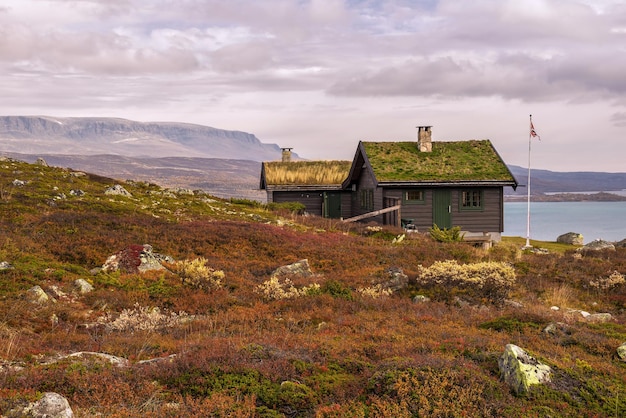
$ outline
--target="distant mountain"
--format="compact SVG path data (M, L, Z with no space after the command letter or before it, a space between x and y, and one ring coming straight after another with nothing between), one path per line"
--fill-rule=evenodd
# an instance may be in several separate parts
M531 169L531 194L538 195L549 193L601 192L613 192L626 190L626 173L586 172L556 172L547 170ZM523 167L512 165L508 165L509 169L517 180L520 185L515 192L510 188L505 189L505 194L510 195L527 195L528 169Z
M260 161L269 161L281 159L281 151L279 145L262 143L255 135L245 132L224 130L195 124L168 122L139 122L118 118L78 117L62 118L46 116L0 116L0 152L14 152L28 154L52 154L85 155L110 154L131 157L158 157L215 158Z

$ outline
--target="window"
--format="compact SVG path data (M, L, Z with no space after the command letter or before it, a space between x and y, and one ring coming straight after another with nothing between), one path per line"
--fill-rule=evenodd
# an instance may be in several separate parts
M413 204L420 203L424 203L424 192L421 190L407 190L403 192L403 199L404 203Z
M359 195L360 205L361 209L369 210L373 210L374 204L374 193L373 189L362 189L359 191Z
M461 210L483 210L483 205L482 190L466 190L461 192Z

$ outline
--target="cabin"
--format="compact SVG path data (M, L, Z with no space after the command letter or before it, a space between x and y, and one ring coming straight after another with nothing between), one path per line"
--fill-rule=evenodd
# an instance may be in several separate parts
M291 148L282 148L282 161L270 162L263 162L261 170L260 189L267 191L267 202L291 202L296 201L304 204L307 213L313 215L329 218L346 218L351 216L350 206L351 192L343 190L342 183L347 178L351 165L351 161L291 161Z
M328 217L339 217L347 221L363 220L401 226L410 229L426 231L434 225L443 228L459 227L470 236L488 236L490 241L499 241L504 227L504 186L517 187L516 180L489 140L476 140L445 142L441 141L432 142L432 126L419 126L417 141L393 142L359 142L355 155L344 178L338 182L337 178L322 181L323 175L310 173L299 179L294 172L286 179L286 172L301 170L298 166L283 162L280 169L285 172L281 181L270 177L273 163L263 163L261 178L261 188L268 191L268 201L298 201L318 209L310 213ZM328 164L327 169L339 165L344 168L334 172L339 177L345 168L345 162L307 162L313 165L319 164L318 169L325 170L324 163ZM305 193L305 187L318 194L314 203L310 194ZM326 201L334 203L327 207ZM305 180L314 182L308 185Z

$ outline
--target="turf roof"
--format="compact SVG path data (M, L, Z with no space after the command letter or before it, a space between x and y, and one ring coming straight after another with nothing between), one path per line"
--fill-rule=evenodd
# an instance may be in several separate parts
M432 152L419 152L416 142L362 142L363 146L378 182L395 182L399 181L418 182L434 181L438 182L475 181L497 181L512 182L516 181L488 139L451 142L432 142Z
M263 163L263 168L266 185L340 185L347 177L349 173L351 165L351 161L294 161L292 162L267 162Z

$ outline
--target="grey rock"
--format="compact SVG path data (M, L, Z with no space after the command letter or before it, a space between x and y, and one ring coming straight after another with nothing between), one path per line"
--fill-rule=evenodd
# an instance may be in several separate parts
M26 185L26 181L21 180L17 179L15 179L12 183L13 186L21 187Z
M386 274L391 278L389 280L382 284L383 288L391 290L394 292L399 291L407 287L409 282L408 276L404 273L402 268L396 267L391 267L386 270Z
M614 319L610 313L594 313L596 314L591 314L585 317L586 322L603 323L608 322Z
M77 189L73 189L71 190L70 191L70 195L78 197L80 197L85 195L85 193L83 190Z
M31 287L27 292L27 296L30 301L34 303L40 304L44 304L52 300L51 299L42 288L38 285Z
M428 297L424 295L417 295L413 298L413 302L416 303L426 303L431 301L432 300Z
M579 233L572 232L568 232L559 236L556 241L560 243L568 244L573 245L583 245L584 243L583 235Z
M48 167L48 165L44 158L38 157L35 163L37 165Z
M607 241L601 240L602 239L597 239L585 245L577 250L578 251L584 253L603 250L615 250L615 245Z
M499 368L503 379L517 394L522 394L526 393L530 390L531 386L550 382L551 378L551 370L549 366L541 363L521 348L512 344L507 344L504 352L498 361Z
M94 290L94 287L88 282L84 279L81 278L74 281L74 286L80 294L85 294L90 292Z
M32 418L73 418L74 414L66 398L55 392L46 392L38 401L31 403L24 407L14 409L6 413L7 418L25 417Z
M10 263L6 261L2 261L1 263L0 261L0 270L5 270L12 269L14 268Z
M541 331L545 334L555 336L560 336L567 335L571 333L569 328L566 323L558 322L554 322L549 324Z
M271 276L281 278L283 277L294 276L302 278L312 277L314 275L311 269L307 259L303 259L294 263L287 265L279 267L273 272Z
M619 358L622 362L626 362L626 342L624 343L622 343L617 349L617 354Z
M164 269L162 263L165 262L171 263L175 260L170 256L154 253L152 247L148 244L142 245L133 245L126 248L111 256L107 259L102 267L103 272L123 271L133 273Z
M118 184L115 185L105 190L105 195L112 195L121 196L132 197L132 194L125 189L125 188Z

